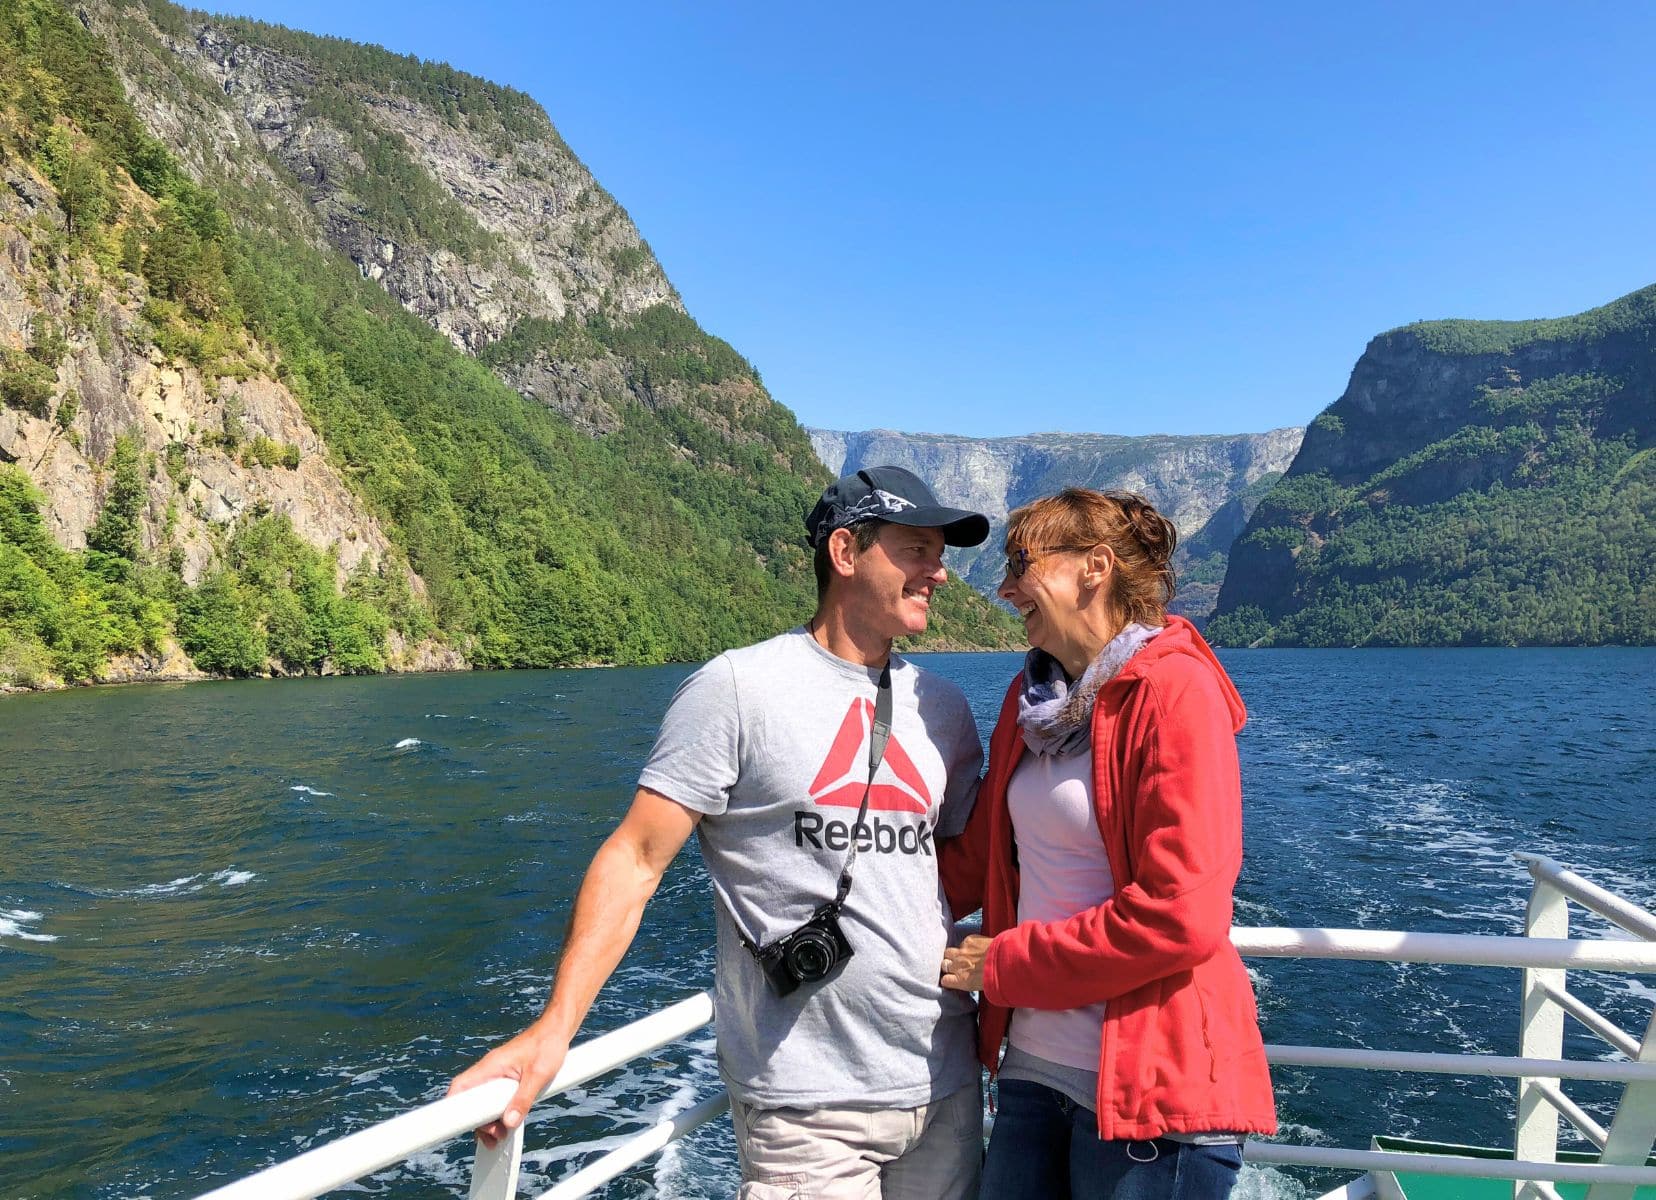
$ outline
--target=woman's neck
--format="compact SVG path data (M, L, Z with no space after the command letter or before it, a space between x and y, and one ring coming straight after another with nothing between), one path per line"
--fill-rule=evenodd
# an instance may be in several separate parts
M1117 637L1127 624L1124 616L1107 610L1099 610L1096 615L1084 610L1078 614L1082 619L1074 639L1054 653L1071 680L1078 680L1107 645Z

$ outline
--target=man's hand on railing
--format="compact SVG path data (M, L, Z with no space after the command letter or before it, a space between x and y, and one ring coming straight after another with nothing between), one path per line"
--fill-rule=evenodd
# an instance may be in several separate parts
M519 1083L501 1118L477 1129L475 1134L485 1146L491 1149L523 1122L532 1104L552 1081L563 1064L569 1047L569 1039L537 1023L496 1048L452 1081L446 1094L454 1095L495 1079L510 1078Z

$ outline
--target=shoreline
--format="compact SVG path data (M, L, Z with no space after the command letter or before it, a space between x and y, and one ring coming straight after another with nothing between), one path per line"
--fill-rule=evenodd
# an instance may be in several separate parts
M175 641L169 639L158 651L116 655L95 678L71 681L54 678L31 684L0 683L0 697L148 684L386 676L420 674L445 674L476 671L552 670L586 670L638 666L649 667L677 665L707 660L669 660L657 663L625 664L603 661L578 662L545 667L517 666L495 667L474 665L453 647L429 640L411 648L399 643L390 648L394 664L375 672L287 672L276 670L247 675L230 675L203 671L196 667ZM898 654L960 653L1022 653L1027 646L985 647L942 640L920 648L897 646Z
M610 662L586 662L544 667L526 666L489 667L475 665L460 659L454 665L420 664L374 672L307 672L228 675L203 672L191 666L153 672L141 671L72 682L58 680L28 685L0 683L0 701L16 696L162 684L354 678L543 670L591 670L684 665L692 660L676 660L644 664L621 664ZM1593 651L1654 649L1655 643L1600 643L1588 645L1550 643L1544 644L1472 646L1456 645L1411 646L1327 646L1214 647L1220 651L1254 652L1259 651L1465 651L1469 652L1555 650ZM1027 647L986 647L947 645L898 650L905 656L936 654L1022 654Z
M673 660L644 664L624 664L596 661L546 666L477 666L455 656L457 660L453 665L438 665L427 662L375 672L275 672L247 675L228 675L201 671L192 666L166 667L153 672L140 670L70 682L58 680L29 685L0 683L0 699L15 696L163 684L218 682L247 682L304 679L368 678L425 674L453 674L473 672L503 672L541 670L590 670L665 667L707 660ZM899 654L910 655L944 653L1021 653L1026 647L991 648L945 644L916 649L899 649Z

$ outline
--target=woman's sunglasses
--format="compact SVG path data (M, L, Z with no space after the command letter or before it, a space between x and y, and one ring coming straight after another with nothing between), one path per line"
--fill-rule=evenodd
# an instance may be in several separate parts
M1020 547L1007 553L1006 573L1014 579L1022 578L1032 563L1045 554L1061 552L1073 552L1091 549L1091 546L1070 546L1043 547L1031 549Z

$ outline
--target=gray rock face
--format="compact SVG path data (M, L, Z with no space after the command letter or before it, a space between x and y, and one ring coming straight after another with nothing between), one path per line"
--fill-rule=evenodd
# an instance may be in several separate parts
M982 547L952 551L951 568L988 596L1000 581L1005 520L1012 508L1070 485L1141 492L1179 528L1183 545L1177 562L1190 576L1175 602L1176 609L1199 618L1209 612L1230 543L1243 526L1264 480L1283 472L1294 458L1306 430L1286 427L1261 434L1127 437L1118 435L1049 433L992 439L888 431L844 432L814 429L808 431L817 454L835 475L872 465L891 464L906 467L927 480L942 502L983 512L991 518L991 537Z
M434 95L418 96L394 79L400 58L373 47L358 47L349 70L329 63L325 39L190 13L159 25L139 12L92 0L83 16L111 48L113 64L140 116L198 179L244 207L237 219L346 254L360 272L467 353L478 354L528 322L599 322L627 328L639 314L661 307L684 313L679 296L628 215L564 143L546 114L524 96L471 80L512 112L510 121L438 111ZM739 388L692 389L642 376L628 357L589 345L573 360L540 349L521 360L490 359L501 380L598 438L619 430L626 406L686 406L715 427L730 409L752 412L772 404ZM751 441L752 429L737 429L733 441Z
M565 145L544 113L535 110L533 135L508 137L435 113L409 95L336 78L327 68L248 38L231 25L191 16L187 38L152 27L147 38L134 38L98 4L87 9L96 30L111 41L129 96L146 121L207 183L226 176L242 186L256 185L316 240L347 253L360 270L463 349L474 353L507 333L524 317L560 320L568 312L624 317L656 305L683 306L627 214ZM444 228L411 229L407 213L388 213L363 198L366 176L388 170L387 158L408 168L404 180L427 191L418 203L436 212ZM171 59L158 71L152 60L156 44L167 46ZM363 152L376 145L380 157L370 163Z
M268 377L208 379L190 363L168 358L157 348L140 314L141 304L123 280L87 277L71 290L54 270L47 240L39 232L39 215L57 209L43 183L18 165L6 168L0 199L0 281L0 348L22 350L48 325L64 331L66 351L55 367L56 385L47 416L0 404L0 461L20 465L43 495L42 517L54 540L67 549L81 550L108 493L108 464L118 436L133 437L150 462L141 533L143 549L153 557L178 550L183 580L196 585L220 554L225 533L243 513L266 512L288 516L301 539L336 555L340 581L353 569L386 569L392 542L329 460L325 445L286 386ZM236 447L260 436L297 454L296 466L264 466L239 454ZM112 665L113 678L155 678L164 667L136 660ZM410 574L410 587L423 593L423 583Z

